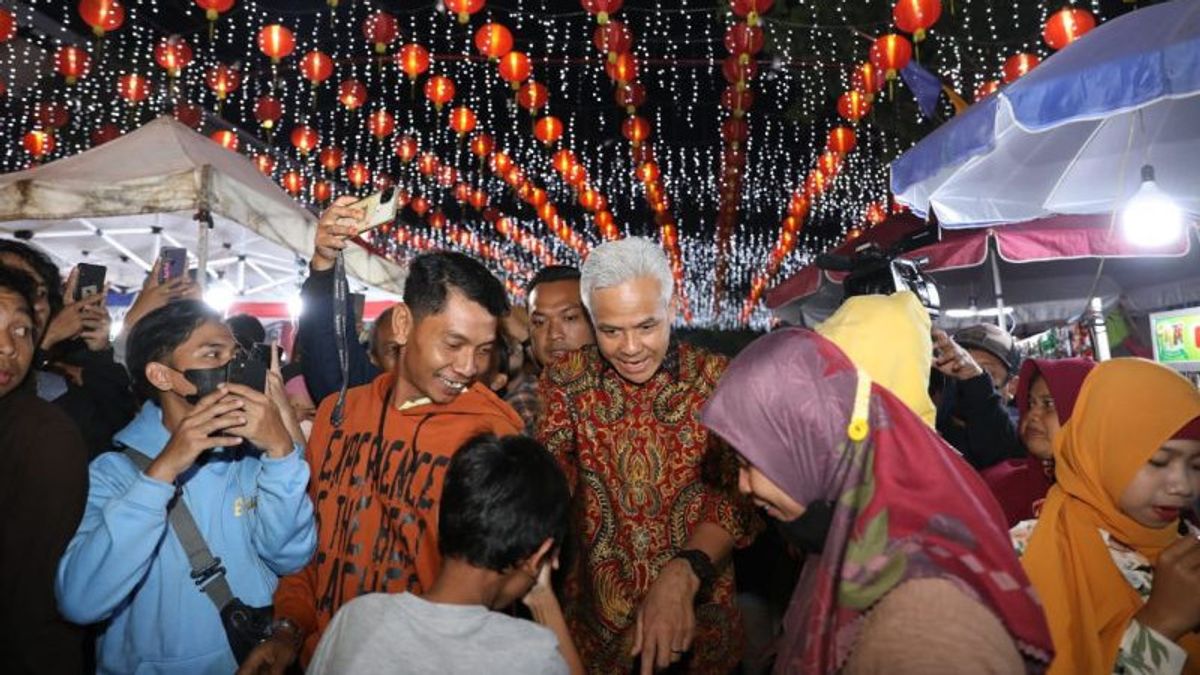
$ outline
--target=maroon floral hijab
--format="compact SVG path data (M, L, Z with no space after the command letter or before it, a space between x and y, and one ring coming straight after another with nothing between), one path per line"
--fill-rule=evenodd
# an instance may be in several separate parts
M756 341L731 363L701 416L702 422L734 446L741 455L801 505L827 499L835 504L831 528L822 553L808 558L784 620L785 635L775 669L777 673L834 673L844 665L867 611L891 590L910 578L950 578L994 612L1008 630L1032 671L1043 671L1053 652L1043 611L1011 547L1002 514L978 475L930 428L889 391L868 381L835 344L810 331L795 328L776 331Z

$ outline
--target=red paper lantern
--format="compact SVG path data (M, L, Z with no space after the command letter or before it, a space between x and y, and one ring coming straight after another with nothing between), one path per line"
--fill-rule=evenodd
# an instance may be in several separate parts
M167 73L171 77L178 77L182 69L188 65L193 59L193 51L183 38L175 36L162 39L156 47L154 53L156 61Z
M590 14L596 16L599 24L603 25L609 22L611 14L619 11L623 4L623 0L581 0L582 7Z
M361 82L355 79L349 79L344 81L339 85L338 100L346 109L351 111L356 110L366 103L367 99L367 89Z
M539 119L534 126L534 134L537 139L547 146L551 145L561 138L564 128L563 124L560 119L554 116L546 116Z
M471 109L465 106L458 106L451 110L449 125L460 137L473 131L477 122L476 116Z
M445 229L448 223L448 219L442 211L438 209L428 216L428 223L433 229L440 230Z
M830 151L841 155L845 155L852 151L856 146L856 136L854 131L850 127L840 126L831 130L828 135L827 146Z
M886 81L884 72L868 61L859 65L851 76L851 88L865 95L869 101L873 102L875 93L882 89Z
M286 191L293 196L299 195L304 189L306 182L302 174L293 170L285 173L281 178L281 182Z
M370 178L370 172L367 166L361 162L356 162L347 167L346 174L348 181L356 188L360 188L369 182Z
M873 226L881 224L887 217L886 209L882 205L877 202L873 202L866 208L865 217L866 221Z
M631 32L623 22L613 20L604 25L597 26L593 35L593 44L600 51L606 54L609 62L614 62L620 53L629 52L632 46L633 37Z
M415 80L429 69L430 63L430 56L428 50L420 44L410 43L402 47L395 59L410 80Z
M514 90L519 89L521 83L528 79L531 73L531 64L529 58L522 52L514 50L504 55L499 62L499 71L501 78L512 85Z
M481 211L487 207L489 200L487 194L481 189L474 189L469 196L469 201L472 207Z
M644 104L646 97L646 89L642 84L635 82L631 82L617 86L614 92L614 96L618 105L624 107L627 113L631 115L635 114L637 108Z
M395 128L395 118L391 113L384 109L380 109L371 113L368 117L368 130L370 134L380 141L392 134Z
M552 166L561 174L565 176L572 168L579 163L574 153L568 149L564 148L555 152L552 158Z
M803 219L807 213L810 205L810 199L802 192L795 192L789 200L788 210L789 216L799 219Z
M331 146L321 150L318 156L318 162L326 171L335 172L342 166L344 159L344 152L338 147Z
M606 210L598 210L595 215L595 221L598 228L606 239L616 239L617 233L614 218L610 212Z
M747 23L753 26L758 25L760 16L770 10L775 0L733 0L731 8L736 15L746 19Z
M258 46L261 52L270 58L273 63L279 63L281 59L291 54L295 45L295 39L292 31L279 24L270 24L262 28L258 35Z
M209 69L206 76L206 82L209 87L216 95L219 101L224 101L227 96L237 90L241 83L241 73L236 69L224 64L218 64Z
M818 159L818 167L824 176L831 178L839 172L841 164L841 155L826 150Z
M627 118L622 124L622 132L625 138L629 140L635 147L639 145L647 139L650 135L650 125L643 117L634 115Z
M590 188L586 188L579 193L578 201L581 206L588 211L594 213L597 209L600 197L598 192Z
M517 94L517 102L523 108L534 114L548 103L549 97L547 88L543 85L535 81L530 80L520 87Z
M734 117L725 120L722 124L722 138L727 142L735 146L746 141L748 137L748 126L745 120L740 118Z
M282 116L283 111L282 106L279 100L270 95L262 95L256 102L254 110L254 115L257 121L266 129L272 129Z
M81 17L92 29L94 34L98 37L103 37L106 32L110 32L119 29L125 20L125 10L121 0L80 0L78 10Z
M115 139L120 136L122 132L116 124L112 123L106 123L92 131L90 138L93 146L98 146Z
M453 82L450 78L440 75L436 75L428 79L424 88L425 97L434 104L436 110L440 111L443 106L455 97L455 86Z
M721 102L723 107L733 112L735 116L740 117L752 107L754 99L753 91L749 89L740 89L735 85L731 85L722 93Z
M735 56L729 56L723 61L722 68L722 73L728 83L733 84L741 88L745 88L747 83L755 78L758 68L757 62L750 60L744 62Z
M398 35L397 21L393 15L383 11L377 11L366 18L362 25L362 32L367 41L373 43L375 52L379 54L386 53L388 44L395 40Z
M870 61L879 69L884 71L887 80L894 80L899 72L910 62L912 55L912 47L908 40L899 34L886 34L876 39L869 51Z
M491 165L492 170L497 174L505 175L512 166L512 159L508 154L502 151L498 151L492 154Z
M1040 57L1034 54L1028 53L1017 53L1006 60L1003 66L1003 79L1005 83L1014 81L1034 68L1040 63Z
M22 140L23 146L28 153L36 160L40 159L45 156L53 152L56 145L55 137L48 132L40 130L33 130L26 133Z
M70 45L65 45L58 48L55 57L56 69L65 79L67 84L73 84L88 73L90 66L90 57L84 49Z
M423 217L428 212L429 206L428 200L422 196L417 196L411 200L411 208L418 216Z
M531 187L528 191L525 201L536 209L542 208L548 201L548 197L546 192L544 189L537 187Z
M1071 43L1094 28L1096 24L1094 16L1085 9L1070 7L1065 7L1050 16L1047 20L1042 34L1045 43L1055 50L1059 50Z
M149 93L148 79L144 76L136 73L130 73L119 77L117 84L117 88L118 94L130 104L136 104L142 102L148 97Z
M222 129L211 133L210 138L226 149L236 152L238 148L239 142L237 136L233 131Z
M724 38L724 43L727 50L732 54L739 56L739 60L744 62L760 52L764 45L764 35L762 29L745 23L737 23L728 28Z
M267 154L256 154L253 159L257 169L263 174L268 176L272 175L276 167L276 162L274 158Z
M416 155L418 151L418 145L415 139L407 135L403 135L395 142L394 149L395 153L402 161L406 163L412 160Z
M17 25L14 15L8 10L0 8L0 43L4 43L9 41L15 36Z
M639 66L637 59L631 52L622 52L612 60L606 64L606 74L615 82L619 84L625 84L636 80L638 76Z
M292 145L298 150L301 155L306 155L313 151L319 145L320 139L318 132L314 129L306 125L297 125L291 130L290 138Z
M927 30L937 22L941 13L941 0L897 0L893 13L894 21L899 29L913 36L913 41L919 43L925 39Z
M483 158L490 154L494 148L494 139L488 134L484 133L480 133L473 138L470 145L471 152L478 157Z
M648 161L638 166L636 170L638 178L644 183L653 183L657 182L660 176L660 171L656 162L652 161Z
M300 63L300 70L303 77L311 82L314 87L332 76L334 68L332 58L317 49L306 53Z
M852 122L856 123L870 112L871 104L863 94L857 91L850 91L842 94L838 99L837 108L839 115Z
M172 112L173 116L183 124L194 129L199 127L203 119L204 111L200 106L190 103L179 103L174 108Z
M330 182L322 180L313 182L312 193L313 200L319 203L323 203L329 201L332 196L332 186Z
M974 101L978 102L987 96L997 91L1002 83L998 80L990 80L981 84L974 92Z
M459 24L465 24L469 22L471 15L479 11L484 6L484 0L445 0L445 6L447 10L456 13Z
M478 52L485 57L492 60L498 60L513 49L513 37L511 33L506 27L499 23L489 22L480 27L476 32L474 38L474 43Z
M196 0L196 4L201 8L205 10L207 20L211 22L218 20L220 14L227 12L234 5L234 0Z

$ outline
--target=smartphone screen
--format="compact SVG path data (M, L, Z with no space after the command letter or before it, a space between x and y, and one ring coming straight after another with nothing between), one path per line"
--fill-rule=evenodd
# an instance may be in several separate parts
M390 187L382 191L377 192L349 206L363 210L366 215L366 224L359 229L360 234L392 221L396 218L398 192L395 187Z
M106 267L87 263L81 263L77 266L78 272L74 300L78 301L95 294L103 292L106 274Z
M185 274L187 267L187 252L185 248L166 247L160 250L160 258L159 281L160 283L177 278Z

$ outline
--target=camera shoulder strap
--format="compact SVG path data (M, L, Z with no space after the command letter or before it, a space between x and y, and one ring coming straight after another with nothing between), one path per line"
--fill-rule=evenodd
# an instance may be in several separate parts
M176 486L176 492L168 507L168 520L187 556L191 569L190 576L198 588L207 595L216 607L219 614L233 599L233 595L225 575L226 571L220 558L213 555L206 543L193 517L182 498L182 487ZM148 456L135 449L119 443L118 447L125 456L130 459L139 470L143 472L149 467L152 461Z

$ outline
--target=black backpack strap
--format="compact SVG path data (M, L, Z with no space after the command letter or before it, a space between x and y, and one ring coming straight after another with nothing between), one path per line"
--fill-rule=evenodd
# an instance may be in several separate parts
M191 570L190 575L197 587L207 595L220 613L233 599L233 595L225 575L225 569L220 558L214 556L208 547L193 517L182 498L182 489L176 485L176 492L168 508L168 519L187 556ZM128 446L120 445L119 449L143 474L153 461L148 456Z

